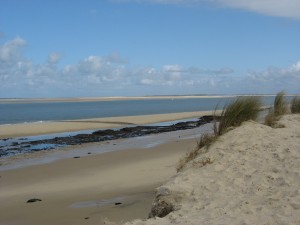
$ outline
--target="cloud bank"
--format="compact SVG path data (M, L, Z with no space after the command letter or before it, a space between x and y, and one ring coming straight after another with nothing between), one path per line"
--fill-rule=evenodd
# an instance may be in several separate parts
M245 9L251 11L257 12L263 14L272 16L287 17L296 19L300 19L300 1L298 0L217 0L217 2L226 6L237 8Z
M300 19L300 0L114 0L112 1L125 2L148 2L162 4L183 4L187 5L196 4L207 3L218 6L236 8L242 9L259 13L271 16L285 17L290 18L296 19Z
M88 96L122 96L161 94L212 94L275 93L280 90L284 89L291 93L299 93L300 73L300 61L286 68L270 68L264 71L258 72L250 72L244 75L238 75L231 67L209 69L196 67L187 67L177 64L170 64L159 67L148 66L134 67L120 56L115 54L107 56L89 56L74 64L59 66L61 55L55 52L49 54L44 63L37 64L23 55L23 49L26 45L26 41L19 37L0 44L0 97L65 97Z

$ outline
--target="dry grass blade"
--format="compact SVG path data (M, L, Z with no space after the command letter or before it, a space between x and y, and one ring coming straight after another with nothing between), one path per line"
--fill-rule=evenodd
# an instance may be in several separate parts
M256 120L258 116L261 106L261 98L257 97L240 97L235 100L229 104L225 106L221 114L221 119L218 126L215 130L216 135L221 135L228 131L231 127L235 127L240 126L242 122L250 120Z
M277 121L277 117L276 117L273 109L270 109L268 113L265 117L265 125L273 127L275 127Z
M270 112L265 116L265 124L274 128L278 127L277 123L281 116L287 113L288 107L287 103L284 98L285 93L282 91L278 93L277 94L274 101L274 107L268 111Z
M197 143L197 146L193 150L189 152L181 159L180 159L176 168L178 173L180 171L186 166L186 164L189 162L193 160L201 153L203 153L208 150L208 147L216 140L216 136L211 134L203 134Z
M195 166L200 167L200 168L205 166L209 164L211 164L214 162L210 159L212 158L206 157L198 161L193 162L193 166Z
M279 116L284 115L287 111L288 107L287 106L287 102L284 100L285 92L282 91L278 93L275 98L274 105L274 112L275 116Z
M295 97L291 100L290 107L291 113L300 113L300 97Z

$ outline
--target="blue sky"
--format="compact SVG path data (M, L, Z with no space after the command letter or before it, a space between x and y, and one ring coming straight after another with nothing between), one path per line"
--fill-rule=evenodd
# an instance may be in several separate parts
M52 97L133 96L179 94L271 94L283 90L289 93L300 93L300 0L124 0L52 0L1 0L0 8L0 98L15 97Z

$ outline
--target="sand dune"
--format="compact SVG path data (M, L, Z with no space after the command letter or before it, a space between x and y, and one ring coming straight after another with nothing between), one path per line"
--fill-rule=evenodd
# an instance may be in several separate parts
M259 224L282 225L300 225L300 219L300 115L286 115L279 121L285 127L275 129L253 122L248 122L221 137L216 143L211 146L209 152L202 155L188 165L188 168L178 174L162 186L158 188L156 201L152 204L157 205L171 205L175 210L163 218L150 219L146 221L136 221L125 224L144 225L164 225L168 224L205 225L221 224L226 225L240 224L247 225ZM203 166L203 160L210 158L213 163Z

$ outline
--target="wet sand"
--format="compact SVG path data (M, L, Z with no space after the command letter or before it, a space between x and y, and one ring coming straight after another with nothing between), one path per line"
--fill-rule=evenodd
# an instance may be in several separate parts
M138 218L147 218L154 196L155 189L172 176L176 174L175 166L181 156L196 145L196 139L182 139L178 137L165 143L147 148L134 148L94 155L88 155L84 157L63 159L42 165L36 165L18 169L4 171L0 171L0 224L31 225L45 225L62 224L66 225L93 224L103 224L106 218L113 221L122 222ZM32 198L37 198L43 201L32 203L25 203ZM85 149L85 145L79 148ZM119 202L123 204L114 205ZM97 144L93 144L96 149Z
M198 112L189 112L179 113L159 114L149 115L133 116L115 117L101 118L97 118L77 120L67 121L59 121L36 123L17 124L9 125L0 125L0 138L6 138L37 135L56 133L69 132L85 130L92 130L108 128L113 128L122 127L130 125L137 125L170 121L191 118L199 117L205 115L212 115L213 111L200 111Z

